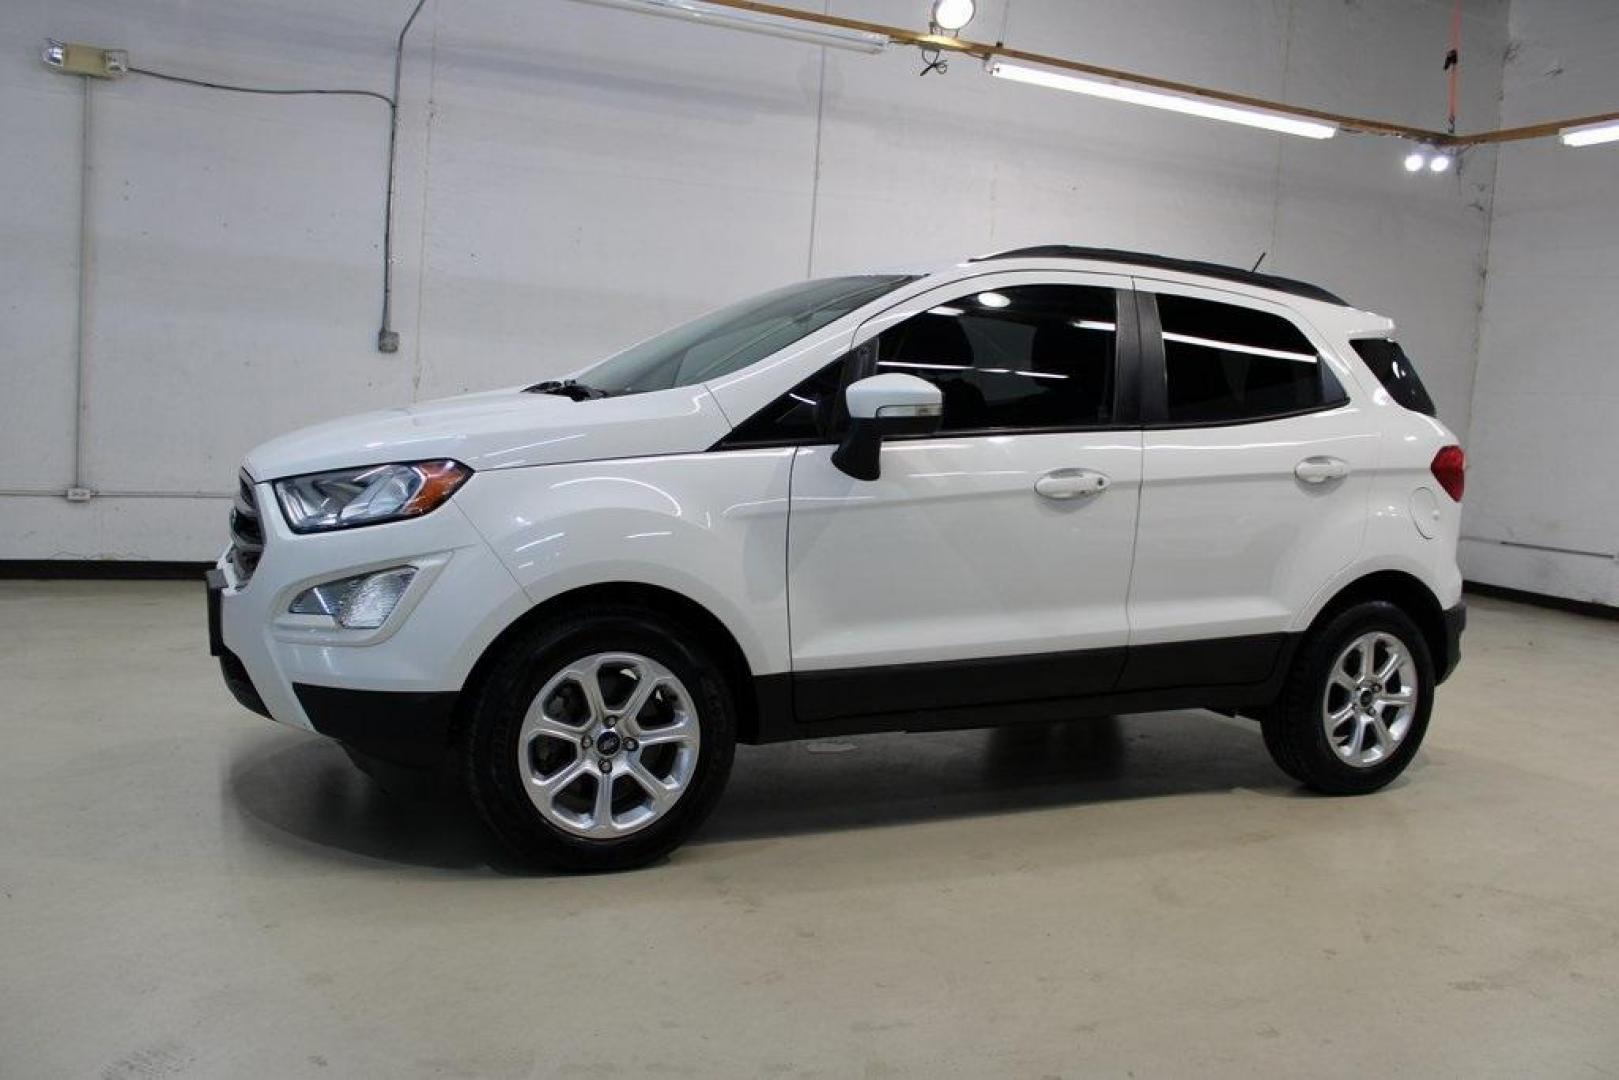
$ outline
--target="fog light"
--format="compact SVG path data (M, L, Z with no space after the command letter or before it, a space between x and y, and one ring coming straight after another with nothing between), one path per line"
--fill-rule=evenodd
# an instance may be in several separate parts
M376 572L354 576L315 586L299 594L288 609L292 613L330 616L341 626L351 629L375 629L380 627L389 617L416 574L416 567L398 567Z

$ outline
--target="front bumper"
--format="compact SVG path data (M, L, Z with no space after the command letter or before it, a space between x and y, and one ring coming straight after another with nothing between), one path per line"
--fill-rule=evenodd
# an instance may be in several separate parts
M445 747L454 705L475 663L495 637L529 607L526 598L512 576L453 502L419 519L326 534L292 534L275 509L269 485L257 485L265 536L264 550L250 576L244 577L227 551L208 575L209 650L219 658L227 687L243 706L290 726L329 735L378 758L423 765ZM345 631L313 617L288 615L291 600L313 584L400 564L416 566L418 573L384 626L374 631Z

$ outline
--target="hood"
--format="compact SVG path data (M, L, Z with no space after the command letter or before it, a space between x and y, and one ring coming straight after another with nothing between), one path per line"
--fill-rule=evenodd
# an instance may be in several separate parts
M325 470L398 462L452 458L478 471L615 458L702 451L722 438L731 429L707 388L698 386L577 402L559 395L524 393L520 387L477 393L351 416L300 429L255 447L246 457L245 468L258 482Z

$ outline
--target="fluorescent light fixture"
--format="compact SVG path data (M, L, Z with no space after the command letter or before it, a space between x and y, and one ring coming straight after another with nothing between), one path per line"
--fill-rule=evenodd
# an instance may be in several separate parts
M1319 362L1316 355L1274 349L1172 332L1164 331L1161 335L1164 340L1197 346L1221 351L1236 352L1264 357L1311 363Z
M1559 138L1564 145L1575 147L1587 146L1619 141L1619 120L1611 120L1564 129L1559 132Z
M1019 82L1072 92L1316 139L1330 138L1337 132L1336 125L1267 111L1219 103L1213 100L1144 89L1119 83L1087 78L992 59L987 68L991 75Z
M923 370L960 371L970 370L969 366L965 365L893 361L880 361L875 366Z
M886 35L855 29L814 24L789 17L741 9L729 8L699 0L579 0L597 5L681 19L713 26L756 33L818 45L867 53L881 53L891 41Z

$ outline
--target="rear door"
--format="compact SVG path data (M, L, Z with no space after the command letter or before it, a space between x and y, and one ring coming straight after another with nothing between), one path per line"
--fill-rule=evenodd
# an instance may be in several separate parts
M1141 465L1140 433L1134 420L1135 319L1128 279L1094 274L1027 272L991 275L939 289L873 320L856 335L858 375L901 371L935 382L944 394L944 426L935 436L886 442L878 481L854 481L831 464L831 444L801 446L793 463L788 546L788 585L796 702L799 719L1061 697L1109 690L1118 676L1128 635L1125 612Z
M1371 477L1378 463L1379 436L1345 390L1354 381L1317 332L1288 307L1239 294L1138 279L1143 345L1143 482L1134 571L1128 603L1132 650L1120 690L1152 686L1237 684L1261 681L1270 673L1291 620L1334 573L1352 561L1362 542Z

